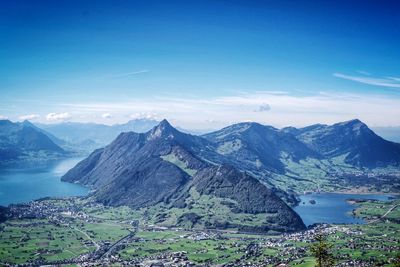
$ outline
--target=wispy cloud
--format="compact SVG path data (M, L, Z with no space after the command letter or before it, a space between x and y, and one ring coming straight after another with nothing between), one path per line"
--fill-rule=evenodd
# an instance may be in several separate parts
M255 111L256 112L265 112L271 110L271 108L269 104L265 103L261 104Z
M0 120L6 120L9 118L7 116L1 115L0 116Z
M51 113L47 114L46 119L49 121L63 121L71 118L72 116L67 112L63 112L65 113Z
M103 113L102 116L102 118L107 119L113 118L111 117L113 116L109 113Z
M334 73L333 76L344 79L362 83L377 86L395 88L400 88L400 79L395 77L375 78L374 77L356 76L347 75L339 73Z
M358 118L372 125L399 125L400 111L400 99L376 94L372 95L354 94L342 94L323 92L313 95L307 95L301 96L286 94L281 95L267 92L261 92L210 98L188 98L158 97L126 100L125 102L64 103L62 107L75 113L93 114L97 113L112 112L115 122L124 122L129 114L135 114L130 118L146 118L157 117L158 119L167 118L177 125L188 128L194 129L222 127L232 123L244 121L254 121L279 127L288 125L301 126L316 123L331 123ZM262 111L269 112L254 112L260 110L260 106ZM268 110L268 106L274 108Z
M132 119L139 119L156 120L160 120L160 119L157 113L152 112L148 113L144 112L138 112L140 113L135 113L130 115L129 117Z
M134 71L132 72L122 73L111 75L108 77L106 78L114 79L119 78L123 78L132 76L136 75L150 72L149 70L145 69L144 70Z
M357 72L363 75L371 76L370 75L372 74L368 72L367 71L359 70L358 70Z
M36 114L26 114L28 115L23 115L18 118L21 120L32 120L40 118L40 115Z
M93 77L90 77L87 79L92 80L98 81L113 80L122 79L132 77L134 76L143 74L148 73L151 71L147 69L143 69L141 70L133 71L129 72L117 73L106 73L98 75Z
M388 77L388 79L394 80L400 82L400 77Z

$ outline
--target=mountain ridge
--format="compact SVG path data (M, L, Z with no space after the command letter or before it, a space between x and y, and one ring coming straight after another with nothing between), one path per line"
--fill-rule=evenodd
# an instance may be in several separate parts
M246 209L239 209L243 214L252 213L247 203L250 199L246 196L240 197L234 189L236 185L226 179L238 179L248 186L252 188L250 192L265 188L262 195L253 194L251 202L259 208L256 212L271 213L269 220L263 223L270 228L290 231L304 228L304 225L298 215L270 190L263 185L255 178L224 165L223 169L227 175L222 177L217 175L216 166L196 155L218 154L207 148L210 143L204 138L179 132L164 119L160 124L146 133L122 133L108 146L103 149L97 150L62 177L62 181L77 182L96 189L92 197L98 201L111 206L127 205L133 208L147 208L159 205L175 206L184 209L188 207L187 201L192 198L190 189L197 191L201 196L205 195L218 202L222 198L230 199ZM272 210L267 206L273 203L281 208ZM223 184L231 184L231 189L224 188ZM266 197L270 202L261 200L262 196ZM210 182L206 187L202 181Z
M382 166L391 165L400 166L400 145L394 142L388 141L377 135L365 124L357 119L336 123L332 125L320 125L314 128L306 128L300 129L300 133L296 135L297 138L314 150L327 157L334 157L347 154L345 158L345 162L357 166L371 168Z
M93 150L104 146L108 144L112 141L122 132L134 131L137 132L145 132L157 125L160 121L145 119L134 119L122 124L107 125L103 124L91 123L67 122L52 124L47 124L37 123L36 125L40 128L67 143L67 147L76 150L93 151Z
M66 155L66 151L52 141L45 133L38 129L33 125L26 121L19 123L15 123L8 120L0 120L0 163L2 164L15 163L25 161L25 162L34 161L42 161L62 157Z

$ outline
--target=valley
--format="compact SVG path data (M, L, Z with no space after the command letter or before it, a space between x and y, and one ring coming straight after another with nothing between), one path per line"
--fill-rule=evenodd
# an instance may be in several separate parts
M361 168L353 166L344 162L345 155L328 160L323 160L307 159L296 162L283 156L282 160L285 164L286 168L284 174L272 174L272 183L279 188L286 190L292 190L298 193L311 192L327 192L350 193L398 193L400 186L400 173L397 167L390 166L371 169L367 168Z
M60 193L55 190L46 190L41 199L29 198L7 202L12 204L0 210L0 238L3 242L0 248L0 264L62 265L69 266L81 265L148 266L159 264L178 266L216 265L227 266L274 266L278 264L313 266L314 260L308 248L318 234L325 234L335 247L336 266L361 265L390 265L396 260L399 240L398 218L400 178L398 170L399 145L386 141L377 136L358 120L326 126L307 127L303 129L279 129L254 123L236 124L212 133L199 136L191 135L178 130L164 120L145 133L126 132L120 134L109 144L93 151L85 158L74 161L68 158L78 152L68 151L64 158L71 165L60 163L60 167L46 170L39 167L30 171L36 176L20 173L21 178L30 179L33 184L49 175L49 180L42 180L48 185L69 185L85 190L82 197ZM375 144L371 146L378 153L387 148L394 155L384 160L372 156L364 149L372 139ZM332 132L341 132L342 139L335 139L335 145L323 139ZM339 147L332 153L331 146ZM22 127L33 127L26 123Z
M199 136L189 135L174 129L175 133L179 132L181 137L192 139L193 144L189 154L209 164L228 164L255 177L270 188L275 188L278 195L291 205L296 204L296 200L288 193L300 194L310 191L366 193L382 192L387 193L395 193L400 191L400 174L398 170L400 154L399 144L387 141L374 134L367 126L357 119L332 125L313 125L302 128L287 127L280 129L255 123L241 123L229 126L218 131ZM22 165L29 166L45 165L49 162L76 156L86 156L96 149L107 145L123 131L135 131L145 133L158 125L159 121L139 119L112 126L93 124L68 123L51 125L34 125L27 121L18 124L3 120L0 124L0 134L8 135L12 133L16 136L0 144L0 165L3 169ZM169 154L162 153L163 159L182 166L188 160L178 150ZM332 143L336 135L341 136L341 140L337 140ZM8 158L1 158L2 150ZM32 138L33 132L38 139ZM338 151L332 152L335 146ZM180 162L175 160L180 156ZM366 152L370 148L372 153ZM196 166L197 170L203 166ZM369 155L375 155L372 159Z
M110 208L81 198L67 198L63 199L46 199L19 206L11 206L7 212L8 220L0 224L0 239L4 241L0 246L0 264L29 263L34 264L61 264L67 266L103 264L115 266L149 266L156 263L171 264L182 266L216 264L227 266L272 266L283 263L292 266L313 266L314 260L310 254L309 247L316 233L324 233L334 245L334 253L337 266L354 265L377 265L392 266L398 256L400 238L399 234L400 200L383 201L369 200L357 201L355 213L358 217L367 220L367 224L321 224L297 233L253 233L231 230L198 229L185 226L166 227L153 221L147 209L133 210L127 207Z
M0 267L305 267L400 267L400 1L307 1L212 0L176 1L103 0L11 1L2 0L0 7Z

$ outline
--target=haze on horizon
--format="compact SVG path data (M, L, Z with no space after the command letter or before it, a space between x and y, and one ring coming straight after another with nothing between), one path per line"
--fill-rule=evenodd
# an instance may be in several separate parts
M265 1L85 1L1 1L0 6L0 118L50 123L65 121L93 122L109 124L122 123L134 118L166 118L174 124L191 129L215 129L235 122L253 121L278 127L289 126L303 126L315 123L332 123L358 118L372 127L400 126L400 20L398 16L399 4L395 1L335 1L331 3L314 1L298 4L288 1L271 2Z

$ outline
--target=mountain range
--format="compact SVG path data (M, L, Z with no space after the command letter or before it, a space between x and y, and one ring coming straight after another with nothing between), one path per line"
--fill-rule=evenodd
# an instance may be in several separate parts
M240 123L229 126L217 131L197 136L196 155L216 164L228 164L257 178L272 189L287 202L291 204L297 202L293 197L294 193L313 190L340 191L366 183L366 187L375 191L392 191L397 188L397 176L399 164L399 144L385 140L377 135L363 123L357 119L330 125L317 124L302 128L288 127L281 129L252 122ZM0 130L2 136L2 164L23 158L39 159L53 158L57 149L59 154L66 151L86 155L97 148L104 147L122 132L146 132L159 123L155 120L137 119L124 124L108 125L79 123L39 124L34 125L27 121L15 123L6 120L2 121L3 126ZM15 129L23 127L33 132L32 136L41 136L48 144L52 144L52 153L46 154L47 149L42 150L42 154L29 152L25 144L10 141L19 139L6 127L12 123ZM32 138L31 146L35 143L41 144L44 142ZM181 134L188 133L179 128L174 130Z
M177 225L188 220L192 222L192 227L201 225L221 228L267 229L277 231L291 231L304 227L301 221L288 205L296 204L295 193L299 193L299 188L286 186L301 184L311 178L301 173L294 173L292 164L298 164L303 171L311 171L315 168L330 175L313 180L315 186L307 189L312 190L320 186L320 182L331 175L331 182L337 183L334 177L342 167L348 168L348 172L390 167L399 169L400 162L400 144L387 141L378 136L359 120L355 120L329 125L315 125L298 129L293 127L280 129L255 123L241 123L229 126L218 131L199 136L182 133L164 120L151 130L145 133L126 132L119 135L110 145L97 150L62 177L64 181L79 183L92 188L94 192L91 196L94 200L110 206L126 205L136 209L157 209L158 222L170 225ZM212 206L225 211L220 220L208 217L206 211L210 211ZM238 223L237 214L244 216L255 215L250 224ZM341 178L345 181L347 176L342 174ZM313 168L306 164L313 162ZM394 177L398 184L400 177ZM165 211L161 215L159 209ZM178 213L173 214L164 210Z
M90 152L97 148L102 147L108 144L118 136L122 132L132 131L137 132L145 132L157 125L159 121L148 119L136 119L126 122L128 123L110 125L91 123L65 122L50 124L36 123L37 127L58 138L64 142L61 146L68 150L80 151L85 152Z
M335 191L363 188L374 191L385 191L396 192L400 190L400 144L385 140L377 135L358 119L329 125L317 124L302 128L287 127L280 129L251 122L235 124L216 131L199 136L185 133L173 127L165 120L160 122L143 120L132 121L126 124L110 126L91 124L63 123L41 128L27 121L16 123L3 119L0 123L0 160L2 164L12 161L39 160L69 156L67 151L90 140L96 140L96 147L118 135L109 145L97 149L63 176L61 180L81 184L94 189L89 198L106 205L117 206L126 205L136 209L144 209L149 219L167 226L226 228L256 231L294 231L304 228L302 221L290 206L297 204L297 193L314 190ZM143 132L137 134L132 129Z
M109 145L102 149L97 150L62 177L63 181L78 183L89 186L95 190L91 197L104 204L114 206L126 205L136 209L158 206L166 207L169 212L163 213L161 222L172 221L171 225L178 225L191 221L192 227L203 226L219 228L259 229L279 231L291 231L303 229L304 225L299 216L271 190L264 185L255 178L228 165L218 165L210 161L219 157L211 142L204 138L183 133L173 127L164 119L160 124L147 133L122 133ZM226 210L222 215L210 217L212 210L218 207L219 211ZM254 216L250 223L242 222L236 218ZM199 205L204 207L199 212Z
M39 161L44 158L49 159L54 159L62 157L66 155L66 152L52 140L52 138L43 131L32 124L28 121L14 123L8 120L0 120L0 166L11 162L22 161ZM55 141L58 138L53 137Z

